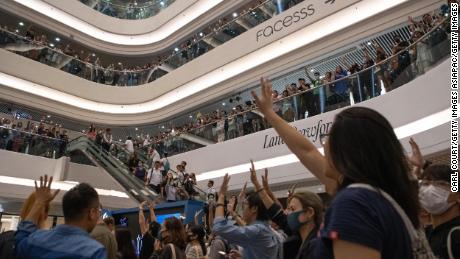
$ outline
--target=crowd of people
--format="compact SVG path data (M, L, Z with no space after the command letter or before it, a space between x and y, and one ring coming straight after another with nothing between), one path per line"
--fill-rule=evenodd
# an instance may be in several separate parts
M46 35L38 32L31 25L25 31L19 30L15 30L6 26L0 29L0 45L19 44L21 47L12 47L10 50L16 53L48 65L56 67L74 75L102 84L117 86L134 86L149 83L164 75L157 69L163 64L168 64L174 67L178 67L199 56L209 51L210 45L202 42L203 38L208 38L219 31L225 30L233 20L229 18L221 18L215 24L211 25L184 42L178 45L181 48L176 48L170 53L160 56L149 63L142 65L134 65L124 64L121 62L109 64L105 64L97 55L91 52L79 51L75 51L71 44L62 45L58 42L54 43L48 39ZM259 1L258 3L254 3L249 7L240 11L239 16L249 14L263 2Z
M37 123L30 120L14 120L6 118L0 118L0 149L3 149L11 151L43 156L50 158L59 158L65 154L67 144L69 141L69 137L66 129L63 129L55 125L50 125L43 122Z
M348 65L345 58L342 59L343 66L338 66L335 71L331 71L322 76L319 72L315 72L310 76L311 69L305 68L307 79L299 77L298 82L287 85L281 94L276 90L272 91L273 110L288 122L309 117L340 107L348 106L352 102L357 103L379 95L383 88L388 92L411 80L416 76L424 73L449 51L446 44L450 28L444 19L443 11L424 14L420 21L416 21L411 17L409 17L411 37L409 41L404 41L400 35L394 35L392 53L386 53L384 49L376 43L371 44L376 53L370 53L369 48L363 48L363 63ZM179 136L184 133L190 133L216 142L220 142L260 131L270 127L269 123L253 109L257 108L253 100L249 100L242 104L238 104L228 111L218 110L204 114L199 113L189 122L181 126L176 126L153 136L141 135L132 139L136 150L152 146L161 153L166 152L172 154L188 150Z

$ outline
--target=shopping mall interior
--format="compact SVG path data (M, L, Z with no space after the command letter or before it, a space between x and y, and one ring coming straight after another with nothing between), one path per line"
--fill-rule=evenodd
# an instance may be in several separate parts
M457 1L432 0L0 0L0 258L402 258L460 258L460 196L458 192L457 122L456 61L458 34Z

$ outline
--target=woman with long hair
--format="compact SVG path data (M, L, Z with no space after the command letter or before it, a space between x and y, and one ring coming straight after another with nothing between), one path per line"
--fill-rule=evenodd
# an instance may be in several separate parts
M409 231L410 226L404 223L403 217L407 217L414 228L418 229L420 225L419 216L420 208L416 183L410 179L408 162L403 149L390 123L379 112L363 107L354 107L346 109L337 114L329 133L321 135L320 141L324 148L324 157L315 145L287 123L272 110L271 84L268 80L261 78L262 93L259 97L255 92L252 93L260 110L289 148L299 159L302 164L325 185L328 192L335 193L335 197L325 215L324 223L319 232L319 240L316 251L320 259L339 258L343 259L354 258L372 259L377 258L412 258L413 253Z
M205 243L205 231L202 226L198 225L191 225L187 230L187 239L188 243L185 251L186 257L188 259L203 259L206 254L207 249Z
M185 230L180 220L174 217L170 217L165 219L158 234L158 240L155 241L155 252L152 258L165 259L187 259L184 252L186 247L186 239Z
M117 255L117 259L135 259L137 258L135 254L134 247L132 242L132 238L130 230L126 228L120 228L116 229L115 234L117 242L118 250Z

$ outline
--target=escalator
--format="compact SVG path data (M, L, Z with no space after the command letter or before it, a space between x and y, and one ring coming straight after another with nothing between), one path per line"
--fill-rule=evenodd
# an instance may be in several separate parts
M67 146L67 153L71 158L77 154L84 154L85 157L95 165L102 168L116 180L127 192L133 198L140 202L147 200L157 200L158 195L151 190L144 186L144 182L132 175L125 163L120 160L98 146L85 136L81 136L71 141Z

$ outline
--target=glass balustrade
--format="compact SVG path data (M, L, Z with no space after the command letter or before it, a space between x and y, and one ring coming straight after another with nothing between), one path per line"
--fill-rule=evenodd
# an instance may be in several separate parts
M41 135L30 132L22 131L11 128L0 126L0 149L38 156L57 159L64 155L66 150L67 142L69 142L65 139L60 139L49 137L45 135Z
M329 73L323 78L309 78L312 84L305 87L303 91L288 88L279 96L273 96L274 101L273 108L278 115L289 122L303 119L375 98L404 85L425 73L449 56L450 50L450 24L445 20L425 34L417 32L419 38L407 47L401 47L399 52L374 64L368 55L364 55L365 63L361 70L357 64L348 64L346 68L338 69L333 73ZM243 110L240 106L227 116L223 116L220 120L189 130L185 132L211 141L215 143L220 142L254 133L271 127L254 105ZM193 146L183 146L173 141L182 135L177 133L176 136L168 138L156 144L157 147L166 143L170 144L170 148L180 150L178 153L197 149Z
M80 2L105 15L122 19L137 20L149 18L156 15L176 1L174 0L165 0L141 1L99 0L80 0Z
M174 49L171 54L165 56L158 62L154 62L147 64L141 68L127 68L125 64L120 63L116 64L112 64L106 67L102 66L99 58L87 57L80 57L69 48L61 48L54 44L49 44L45 41L38 41L34 40L30 37L20 35L16 33L2 28L0 31L0 47L4 49L53 67L77 76L100 84L125 87L146 84L159 78L171 71L183 65L254 27L264 22L278 13L277 8L271 0L267 0L248 10L247 10L221 25L219 24L205 29L194 37ZM285 7L286 9L302 1L287 1Z

